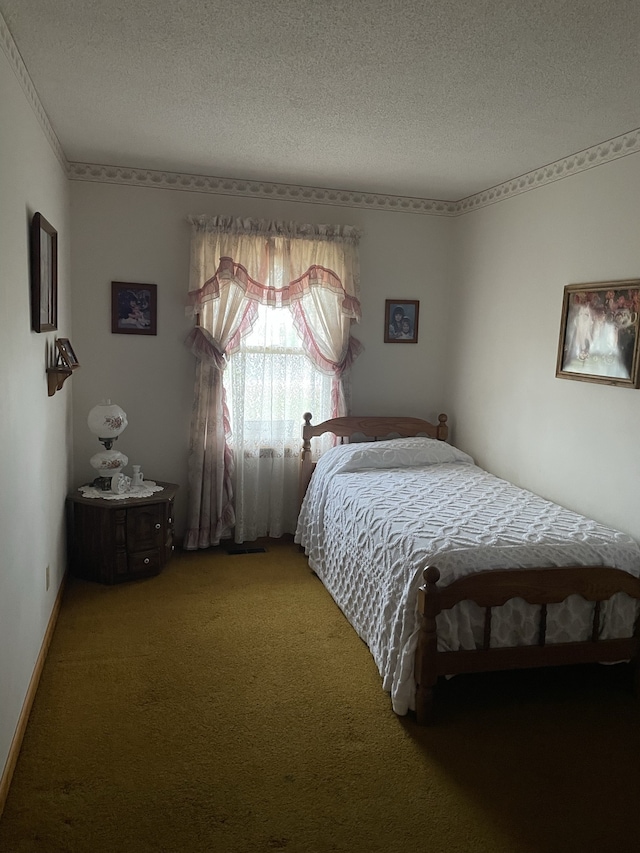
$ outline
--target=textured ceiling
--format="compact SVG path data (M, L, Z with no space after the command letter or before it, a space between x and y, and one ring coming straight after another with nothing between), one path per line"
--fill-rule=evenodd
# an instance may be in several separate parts
M634 0L263 0L0 0L0 8L68 160L447 200L458 200L640 126L640 2Z

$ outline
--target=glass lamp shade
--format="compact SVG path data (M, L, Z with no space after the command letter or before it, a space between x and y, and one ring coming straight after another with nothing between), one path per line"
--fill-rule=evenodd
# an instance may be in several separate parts
M93 407L88 416L87 421L90 430L100 439L108 439L115 440L124 430L128 424L127 415L118 405L112 404L110 400L106 400L100 404Z

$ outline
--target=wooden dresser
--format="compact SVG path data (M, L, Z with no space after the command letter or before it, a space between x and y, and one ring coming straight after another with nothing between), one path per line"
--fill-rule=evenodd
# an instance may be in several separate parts
M130 497L116 500L83 497L80 492L69 496L69 561L71 574L84 579L109 584L157 575L170 558L173 550L173 501L178 489L177 485L157 481L162 490L143 498Z

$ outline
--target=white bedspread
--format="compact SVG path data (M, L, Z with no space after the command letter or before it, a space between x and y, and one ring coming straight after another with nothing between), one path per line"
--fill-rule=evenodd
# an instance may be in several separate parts
M561 507L494 476L474 465L471 457L445 443L429 439L413 438L338 446L320 458L300 512L295 540L304 547L309 563L371 651L397 714L404 714L414 703L413 663L418 633L417 590L422 580L421 569L430 564L438 566L443 586L474 570L572 565L608 565L640 576L640 547L631 537ZM483 610L468 601L438 616L438 638L440 649L474 648L482 642ZM492 645L514 645L535 642L539 611L519 599L493 611ZM548 607L547 641L556 643L588 638L593 606L576 596L561 604ZM632 635L637 603L620 594L602 609L602 638Z

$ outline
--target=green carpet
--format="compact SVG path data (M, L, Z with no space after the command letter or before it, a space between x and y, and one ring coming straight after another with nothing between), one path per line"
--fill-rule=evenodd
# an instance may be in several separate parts
M17 853L218 853L364 851L391 853L609 853L633 853L640 849L640 706L630 694L626 666L457 677L440 690L438 724L422 730L411 719L394 716L371 656L292 542L268 542L268 553L230 556L221 550L178 555L159 577L113 588L70 579L0 827L0 852Z

